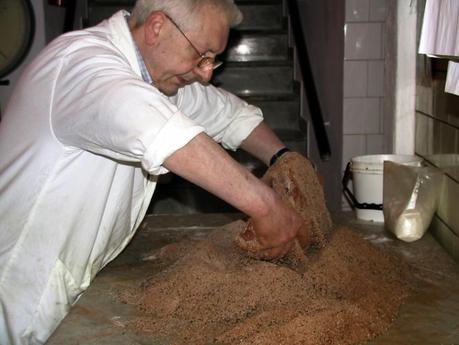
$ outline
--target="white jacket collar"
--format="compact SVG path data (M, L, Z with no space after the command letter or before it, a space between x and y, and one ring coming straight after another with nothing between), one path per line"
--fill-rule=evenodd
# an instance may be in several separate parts
M140 69L136 54L135 47L135 43L133 39L132 35L129 29L125 16L130 14L124 10L120 10L108 19L108 28L112 35L112 41L114 45L118 48L127 59L132 68L139 77L141 77Z

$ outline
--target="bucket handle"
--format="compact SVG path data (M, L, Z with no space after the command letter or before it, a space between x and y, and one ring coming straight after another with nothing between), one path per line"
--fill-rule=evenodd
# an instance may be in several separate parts
M351 203L353 208L371 210L383 210L383 204L365 203L359 203L353 194L348 187L349 180L351 179L350 162L348 162L343 176L342 182L344 195L349 199Z

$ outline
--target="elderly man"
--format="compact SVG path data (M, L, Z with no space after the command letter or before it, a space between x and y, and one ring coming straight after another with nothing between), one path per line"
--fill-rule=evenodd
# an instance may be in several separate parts
M229 149L241 147L268 164L284 146L262 121L260 110L209 84L214 68L218 66L217 55L225 49L230 26L240 22L241 14L231 0L139 0L132 14L122 11L95 27L63 35L48 45L24 72L8 105L0 126L0 344L43 344L97 273L121 252L132 238L144 215L153 193L158 175L171 171L206 189L252 217L254 231L266 257L281 256L288 250L302 222L301 217L281 201L276 193L232 159L216 142Z

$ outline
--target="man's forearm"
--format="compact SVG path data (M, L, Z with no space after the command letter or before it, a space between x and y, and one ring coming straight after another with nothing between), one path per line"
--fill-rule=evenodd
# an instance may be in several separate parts
M278 151L285 146L276 135L269 127L265 122L261 122L243 142L241 145L241 148L259 159L267 165L269 165L270 158Z
M303 222L302 218L290 206L283 202L279 195L266 184L260 181L245 168L234 160L217 144L205 134L201 133L182 148L173 153L164 163L165 167L186 179L198 185L234 206L251 217L252 224L258 241L263 251L263 256L267 258L279 257L284 255L290 248L297 233Z
M272 198L272 190L261 182L246 169L235 161L217 144L209 137L204 134L199 134L185 146L166 159L164 163L165 167L177 174L203 188L234 206L250 216L261 216L268 211L270 202Z

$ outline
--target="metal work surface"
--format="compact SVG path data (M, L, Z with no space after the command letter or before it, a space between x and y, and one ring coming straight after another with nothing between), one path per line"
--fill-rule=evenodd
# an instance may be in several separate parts
M137 334L123 327L123 323L138 315L134 307L118 302L113 295L113 290L137 284L164 268L147 257L166 244L176 242L186 238L198 239L204 238L208 231L242 217L238 214L203 214L182 216L148 216L133 241L123 253L100 273L47 343L49 345L75 344L82 345L164 345L170 343L165 339L160 339L151 334ZM410 244L399 241L385 231L382 225L355 220L352 213L344 213L333 216L336 223L348 225L363 237L384 250L397 252L412 266L416 276L423 283L402 307L397 319L386 333L367 344L372 345L401 345L412 344L459 345L459 265L446 254L428 232L421 240Z

